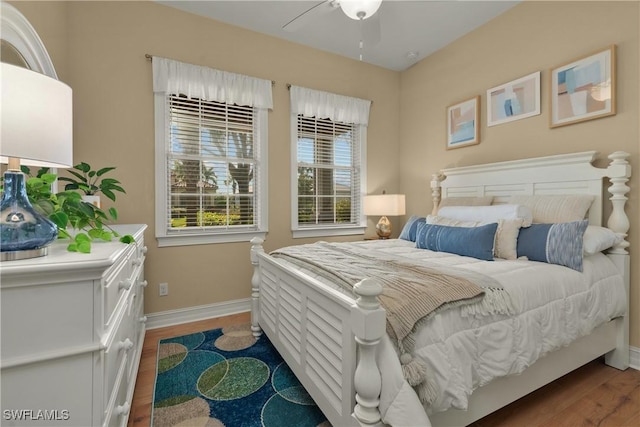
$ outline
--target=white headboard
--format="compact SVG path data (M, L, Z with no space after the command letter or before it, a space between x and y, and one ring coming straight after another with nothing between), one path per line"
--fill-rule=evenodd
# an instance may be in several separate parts
M589 211L589 220L591 224L604 225L603 214L603 206L605 198L603 180L608 177L611 184L608 190L613 207L607 226L626 238L629 227L629 221L624 209L627 198L625 194L631 189L626 185L631 173L631 168L627 160L630 154L623 152L616 152L608 156L611 161L607 168L596 168L592 164L596 157L597 151L584 152L525 159L462 167L444 169L432 176L431 186L435 213L441 198L475 196L494 196L494 203L505 203L510 195L552 195L587 194L596 197ZM625 240L614 249L619 253L625 253L629 243Z

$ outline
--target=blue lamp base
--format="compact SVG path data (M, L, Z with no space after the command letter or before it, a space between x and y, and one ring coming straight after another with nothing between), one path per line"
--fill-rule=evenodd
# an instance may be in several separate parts
M4 191L0 205L0 252L2 261L6 261L38 257L46 255L48 250L47 246L57 238L58 233L57 226L47 218L36 211L32 206L26 194L25 177L21 172L10 170L4 173Z

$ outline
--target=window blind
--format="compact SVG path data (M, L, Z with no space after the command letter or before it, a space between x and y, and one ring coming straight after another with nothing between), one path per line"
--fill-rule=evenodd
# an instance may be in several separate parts
M196 229L222 231L234 229L255 229L260 222L258 204L256 196L255 179L259 165L256 159L257 149L254 139L254 108L221 102L209 101L174 94L167 96L168 108L169 139L166 151L167 172L167 229L172 233Z
M359 126L353 124L336 122L329 119L318 119L297 115L297 178L298 188L297 202L298 226L302 228L309 227L343 225L359 225L361 215L360 198L360 143Z

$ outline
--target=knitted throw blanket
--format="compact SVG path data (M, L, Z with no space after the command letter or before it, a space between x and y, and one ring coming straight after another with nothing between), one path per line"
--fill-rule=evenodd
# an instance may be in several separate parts
M425 378L424 367L412 363L411 354L415 341L412 333L419 322L425 321L439 311L463 305L464 315L510 314L514 311L508 294L496 280L488 276L456 267L445 267L422 260L416 261L372 250L370 246L339 243L316 242L318 243L286 247L271 252L272 256L285 259L293 264L301 266L349 290L363 278L376 278L384 287L379 299L386 312L388 335L397 346L405 377L412 386L420 384Z

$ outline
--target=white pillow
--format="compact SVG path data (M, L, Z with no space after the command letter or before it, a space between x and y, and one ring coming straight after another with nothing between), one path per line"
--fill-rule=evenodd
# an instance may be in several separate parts
M586 255L591 255L608 249L622 242L623 238L622 236L614 232L610 229L604 227L589 225L586 230L583 237L583 253Z
M480 206L446 206L439 209L438 216L464 221L497 222L502 219L522 219L525 227L531 225L533 217L530 209L526 206L511 204L500 204L502 205Z
M446 206L487 206L491 205L493 200L493 196L476 196L474 197L452 197L444 198L440 201L439 205L439 209Z
M495 257L504 259L513 260L517 259L517 239L519 232L524 220L520 218L518 219L500 219L496 221L491 221L487 222L481 221L462 221L440 216L435 216L429 215L426 219L426 224L432 224L457 227L476 227L498 222L498 226L495 234L494 251Z
M579 221L584 219L594 199L592 195L534 195L532 196L511 196L507 202L511 204L517 204L526 206L531 210L533 217L533 222L538 223L555 223Z

